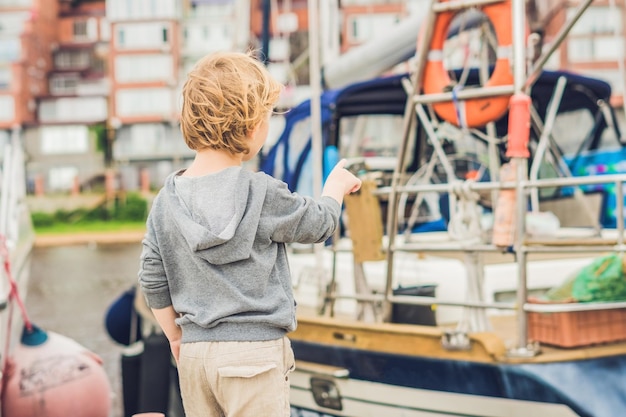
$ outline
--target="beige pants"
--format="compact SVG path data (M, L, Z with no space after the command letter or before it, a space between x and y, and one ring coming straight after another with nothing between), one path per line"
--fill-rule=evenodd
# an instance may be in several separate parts
M285 338L281 339L261 342L210 342L186 343L181 345L178 367L181 392L186 417L290 417L289 397L290 386L288 374L295 368L294 356L289 339Z

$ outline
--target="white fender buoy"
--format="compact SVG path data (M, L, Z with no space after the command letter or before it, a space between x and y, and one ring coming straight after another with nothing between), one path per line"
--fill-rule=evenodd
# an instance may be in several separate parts
M71 339L53 332L49 332L33 327L31 331L25 330L21 342L14 351L2 394L2 416L18 417L108 417L110 412L111 391L109 382L100 357Z

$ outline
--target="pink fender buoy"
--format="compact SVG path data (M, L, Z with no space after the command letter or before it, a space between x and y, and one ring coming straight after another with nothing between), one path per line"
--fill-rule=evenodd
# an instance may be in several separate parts
M110 385L99 356L91 352L73 340L53 332L45 332L36 328L29 331L25 330L21 342L16 348L10 365L7 370L8 375L2 394L2 416L17 417L108 417L110 412Z

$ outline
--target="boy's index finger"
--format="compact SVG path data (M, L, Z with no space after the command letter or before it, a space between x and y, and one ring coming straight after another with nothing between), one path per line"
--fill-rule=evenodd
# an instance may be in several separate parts
M337 168L344 168L344 167L346 164L347 160L344 158L343 158L337 162L336 167Z

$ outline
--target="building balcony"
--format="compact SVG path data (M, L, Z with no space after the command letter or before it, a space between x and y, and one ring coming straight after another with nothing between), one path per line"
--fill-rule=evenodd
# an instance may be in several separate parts
M168 52L177 50L178 40L178 25L176 21L159 19L158 20L134 22L114 23L112 30L112 38L111 51L118 53L134 53L148 51Z
M179 19L181 16L181 10L177 6L177 2L169 0L106 0L106 13L107 19L111 22L142 20L167 19Z
M166 121L175 120L178 112L175 103L177 103L178 94L176 89L172 87L158 86L147 87L119 88L113 92L114 104L114 114L111 115L118 119L123 123L131 123L141 121Z
M85 77L78 73L70 73L68 74L56 74L50 77L49 91L52 96L108 96L110 89L110 83L108 79L104 78L103 74L96 78L91 79Z
M36 2L33 0L0 0L0 10L5 9L18 9L29 8Z
M107 120L108 114L108 103L106 97L92 96L94 97L71 97L49 98L41 99L39 105L38 118L40 122L45 124L64 123L83 123L87 124L94 123L98 123Z
M175 86L177 83L176 77L177 73L174 56L170 54L146 53L140 54L123 54L114 56L113 72L114 88L123 85L127 86L140 85L144 87L155 86Z
M158 160L171 159L175 157L184 158L191 158L196 154L186 146L179 128L177 124L165 123L139 123L122 127L118 132L113 148L114 159L118 160L129 161L154 161Z
M183 28L182 50L182 54L186 56L200 57L212 52L224 50L235 50L238 45L247 44L249 38L245 38L239 33L237 33L236 26L231 17L225 18L218 22L213 20L203 21L186 21Z

